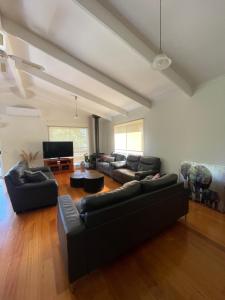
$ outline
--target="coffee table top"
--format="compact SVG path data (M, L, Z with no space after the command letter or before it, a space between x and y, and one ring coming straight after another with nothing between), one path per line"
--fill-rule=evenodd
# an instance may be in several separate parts
M99 171L92 170L88 170L80 171L82 170L78 170L74 172L71 176L72 179L95 179L104 177L104 175L103 174L98 172Z

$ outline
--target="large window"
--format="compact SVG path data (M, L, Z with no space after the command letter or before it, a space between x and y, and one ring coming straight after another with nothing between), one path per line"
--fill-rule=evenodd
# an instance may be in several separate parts
M143 119L138 120L114 126L114 148L116 152L118 152L126 154L138 154L143 155Z
M84 128L66 127L49 127L49 140L52 141L73 141L74 154L74 158L75 162L78 162L84 160L84 154L89 152L89 147L88 128Z

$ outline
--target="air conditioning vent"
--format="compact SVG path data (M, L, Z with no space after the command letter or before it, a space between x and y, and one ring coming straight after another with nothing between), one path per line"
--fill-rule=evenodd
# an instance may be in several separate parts
M40 110L32 107L14 106L8 106L6 109L6 111L7 115L12 116L35 117L40 117L41 115L41 114Z

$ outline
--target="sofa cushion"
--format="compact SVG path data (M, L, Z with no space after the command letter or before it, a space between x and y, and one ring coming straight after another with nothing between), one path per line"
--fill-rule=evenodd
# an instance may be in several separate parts
M109 206L130 198L135 196L141 193L141 185L139 181L133 181L125 184L121 187L114 190L108 192L104 192L92 195L89 195L83 198L78 202L77 207L80 213L82 214Z
M126 156L121 154L116 154L116 158L115 161L125 161L126 160Z
M160 171L160 167L161 163L159 158L155 157L147 156L143 156L142 158L141 156L138 166L138 171L152 171L152 174L154 174Z
M128 155L127 159L127 163L126 164L128 169L130 169L134 171L137 171L138 165L139 164L140 156L132 155Z
M24 177L26 181L27 182L34 183L38 182L42 182L48 180L48 179L47 175L40 171L33 172L31 171L25 170L24 173Z
M122 154L118 153L116 153L112 152L111 155L111 156L115 157L115 161L125 161L126 160L126 156Z
M120 174L133 179L135 176L135 172L129 169L123 168L119 169L118 168L117 172L120 173Z
M158 179L152 180L144 179L140 181L142 189L143 193L150 192L166 187L177 183L178 176L176 175L178 174L169 174L163 176Z

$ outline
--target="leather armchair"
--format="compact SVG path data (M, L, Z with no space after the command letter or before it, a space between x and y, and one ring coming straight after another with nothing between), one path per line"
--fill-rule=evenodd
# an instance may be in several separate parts
M53 175L48 168L44 167L29 169L26 163L20 162L11 169L5 177L5 181L7 189L13 208L16 213L20 213L26 211L51 205L57 205L58 190L58 186L56 181ZM34 183L26 183L23 178L24 170L28 170L27 169L35 171L40 170L45 171L46 176L50 178L45 181Z

